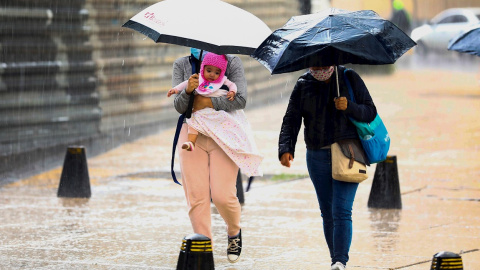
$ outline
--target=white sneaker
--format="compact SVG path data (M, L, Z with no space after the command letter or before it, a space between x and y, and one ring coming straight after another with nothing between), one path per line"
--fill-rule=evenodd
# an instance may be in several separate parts
M345 270L346 268L347 267L340 262L337 262L331 266L331 270Z

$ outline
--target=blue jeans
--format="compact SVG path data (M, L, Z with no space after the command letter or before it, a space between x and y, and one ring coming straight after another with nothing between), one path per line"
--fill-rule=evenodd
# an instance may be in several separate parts
M332 176L331 153L331 149L322 149L320 150L307 150L306 157L308 171L316 192L323 220L323 226L325 238L330 252L332 263L340 262L346 265L349 258L348 255L352 239L352 208L357 188L359 183L351 183L334 180Z

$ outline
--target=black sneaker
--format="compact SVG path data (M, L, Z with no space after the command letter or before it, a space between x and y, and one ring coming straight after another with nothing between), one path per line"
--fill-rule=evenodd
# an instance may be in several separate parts
M229 262L234 263L238 261L240 257L242 247L241 230L240 231L237 237L233 238L228 237L227 257L229 261Z

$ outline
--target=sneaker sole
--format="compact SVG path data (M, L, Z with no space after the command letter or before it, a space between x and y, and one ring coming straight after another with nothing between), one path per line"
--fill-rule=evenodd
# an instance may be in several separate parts
M234 259L234 261L229 259L227 255L228 262L229 261L231 263L235 263L239 261L240 257L239 255L235 261Z

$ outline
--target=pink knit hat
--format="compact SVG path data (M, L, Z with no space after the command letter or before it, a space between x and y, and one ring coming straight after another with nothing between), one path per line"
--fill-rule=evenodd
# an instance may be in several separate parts
M228 62L225 55L218 55L210 52L205 55L201 64L200 73L201 76L205 82L207 81L204 77L204 67L207 65L214 66L220 69L221 71L220 75L219 76L213 83L217 83L221 82L224 76L227 66Z

